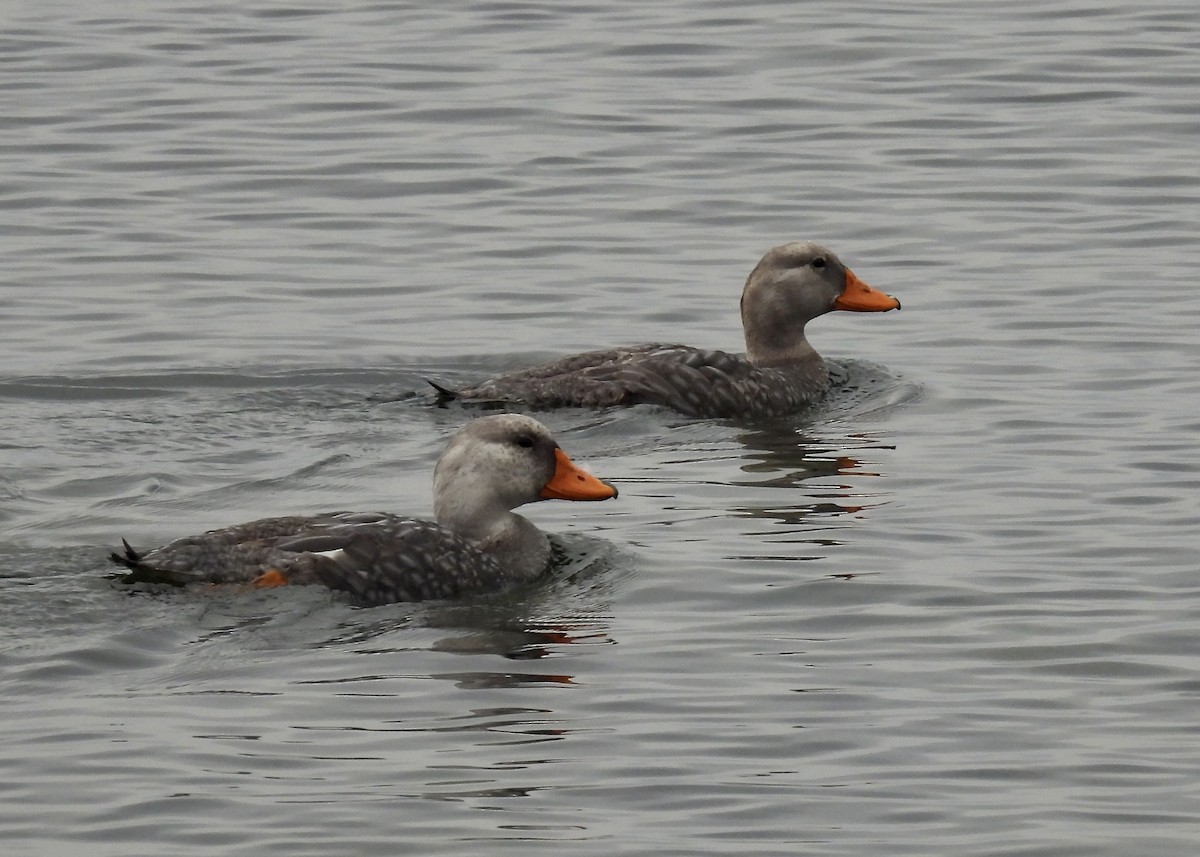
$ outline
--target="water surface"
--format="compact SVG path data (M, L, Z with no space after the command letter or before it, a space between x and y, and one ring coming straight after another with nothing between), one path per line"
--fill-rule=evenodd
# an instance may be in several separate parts
M0 833L12 854L436 854L1193 855L1199 818L1197 521L1197 164L1200 14L1187 3L847 4L718 1L653 5L481 2L426 9L411 5L53 4L10 10L0 42L4 275L0 286ZM468 410L428 408L424 378L459 384L568 350L659 339L740 350L737 300L743 278L767 247L801 237L829 242L864 280L902 298L902 313L827 316L810 326L816 347L847 365L852 382L814 410L766 425L685 419L649 408L545 415L570 454L622 489L613 504L541 504L528 512L557 542L563 561L545 584L493 600L355 610L317 589L238 594L129 591L111 582L104 556L124 537L141 546L262 515L339 508L429 511L431 465Z

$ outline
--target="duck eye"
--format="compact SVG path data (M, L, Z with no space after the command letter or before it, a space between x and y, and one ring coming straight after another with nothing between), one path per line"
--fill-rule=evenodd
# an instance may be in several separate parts
M822 269L826 267L826 261L824 257L817 256L809 264L815 269Z
M522 435L516 438L516 444L524 448L531 448L534 446L534 442L532 438L526 435Z

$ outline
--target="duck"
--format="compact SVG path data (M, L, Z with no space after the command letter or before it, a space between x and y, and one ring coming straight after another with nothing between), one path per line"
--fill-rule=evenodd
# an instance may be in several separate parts
M686 416L706 418L770 418L791 414L821 399L832 385L830 367L805 337L806 323L831 311L884 312L900 308L900 301L860 280L831 250L814 241L796 241L769 249L750 273L743 290L740 307L746 346L745 355L674 344L650 343L585 352L495 377L476 386L454 390L431 381L439 406L455 400L469 404L524 405L535 410L575 407L601 408L650 404L668 407Z
M618 489L575 464L542 423L522 414L496 414L473 419L451 437L433 470L434 521L385 513L328 512L315 515L266 518L182 538L141 553L122 540L123 551L111 553L110 560L127 570L120 578L124 583L239 584L251 588L317 584L339 592L358 607L494 593L540 577L551 565L551 547L545 534L513 508L548 499L598 501L618 497Z

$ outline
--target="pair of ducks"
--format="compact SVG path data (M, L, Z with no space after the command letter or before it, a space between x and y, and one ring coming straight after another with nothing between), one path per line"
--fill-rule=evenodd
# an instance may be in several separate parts
M249 584L254 587L317 584L342 592L358 606L447 598L498 591L543 574L551 562L547 536L512 509L542 499L601 500L617 497L617 489L575 465L541 423L521 414L501 414L474 419L452 437L434 469L435 522L383 513L338 513L270 518L187 537L141 554L125 543L110 559L128 570L125 582ZM804 337L805 323L832 310L879 312L900 308L900 302L860 281L830 250L812 242L795 242L771 249L748 276L740 305L747 350L743 356L676 345L648 344L580 354L501 376L460 392L438 387L439 400L522 404L537 409L574 406L599 407L652 403L697 417L770 417L788 414L820 398L831 384L827 365Z

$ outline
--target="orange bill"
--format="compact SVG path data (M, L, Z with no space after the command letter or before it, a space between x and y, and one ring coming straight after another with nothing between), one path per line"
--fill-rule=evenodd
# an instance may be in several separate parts
M562 449L555 447L556 469L549 481L543 487L541 493L543 499L589 500L602 500L616 497L618 493L615 487L599 479L575 465Z
M874 288L858 278L848 267L845 271L845 286L843 291L834 302L834 309L841 310L868 312L879 312L900 309L900 303L897 299Z

